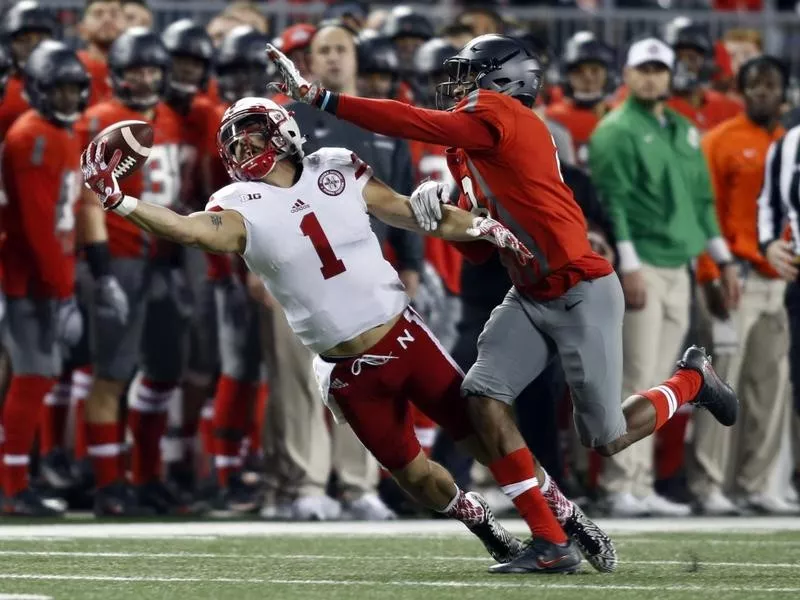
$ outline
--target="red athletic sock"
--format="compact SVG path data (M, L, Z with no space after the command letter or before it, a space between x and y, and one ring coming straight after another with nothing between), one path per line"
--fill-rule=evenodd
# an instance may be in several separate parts
M255 384L247 384L236 380L226 375L221 375L218 382L214 406L213 428L215 465L218 481L221 487L226 487L231 473L240 470L242 465L241 448L248 422L252 415L252 404L248 403L249 388L257 389Z
M95 484L98 489L114 483L122 478L120 457L121 449L119 424L114 420L113 422L95 423L87 422L85 426L87 443L87 454L91 458L95 477Z
M703 379L699 373L690 369L679 369L672 377L656 387L639 394L649 400L654 406L656 413L656 422L654 431L659 429L673 416L680 406L694 400L701 388Z
M565 543L567 538L564 532L539 489L535 474L535 465L533 456L527 448L521 448L489 464L489 469L497 483L503 491L513 502L518 511L529 527L533 537L541 538L557 544Z
M168 415L168 406L177 386L177 382L155 382L138 374L129 388L128 403L128 427L133 438L132 469L134 484L139 485L161 478L161 441L166 431Z
M266 411L269 395L269 386L267 382L263 382L258 384L254 405L253 418L249 428L248 439L249 439L248 450L251 455L260 456L262 451L262 440Z
M11 379L2 412L2 420L5 433L3 463L3 490L6 496L12 496L25 489L28 485L29 455L31 451L40 419L44 398L56 382L52 379L35 375L14 375Z
M545 479L540 488L542 494L548 505L558 521L563 526L566 521L574 513L574 505L562 492L556 483L545 470Z
M45 395L40 426L40 435L39 452L42 457L58 448L63 448L69 412L72 374L69 372L51 387L51 390Z
M74 456L76 460L82 460L88 456L88 450L87 431L85 419L85 402L90 392L93 381L93 376L91 367L82 367L73 371L72 376L71 402L74 413L74 429L75 433L74 450Z
M417 438L422 449L426 456L430 457L436 437L437 430L437 426L435 422L417 408L412 405L412 410L414 429Z
M656 479L667 479L677 475L684 463L685 457L685 440L687 428L692 412L680 410L657 432L655 451L655 461Z

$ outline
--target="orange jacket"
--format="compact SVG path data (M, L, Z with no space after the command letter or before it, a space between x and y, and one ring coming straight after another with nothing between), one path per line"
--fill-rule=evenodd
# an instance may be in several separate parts
M757 200L762 187L766 156L771 143L780 138L786 130L779 126L771 133L753 123L743 113L713 128L703 137L701 144L709 165L709 169L715 192L717 213L720 227L732 253L738 258L751 263L759 272L768 277L778 277L759 250L757 228ZM704 254L698 259L697 276L699 282L704 283L719 277L718 267Z

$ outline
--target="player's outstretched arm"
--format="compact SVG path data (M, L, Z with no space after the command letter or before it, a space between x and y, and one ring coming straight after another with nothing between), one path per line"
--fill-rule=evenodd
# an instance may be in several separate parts
M519 261L524 264L533 258L532 254L506 227L490 218L477 216L453 206L442 205L442 217L435 230L427 231L418 224L413 212L409 198L398 193L374 177L364 186L363 195L368 210L373 216L390 225L456 242L486 240L501 248L507 248L515 253Z
M146 231L179 244L196 247L208 252L225 253L236 252L243 253L246 245L246 228L242 216L234 211L202 212L186 216L178 214L167 208L138 200L121 192L114 172L121 158L121 151L117 149L107 164L104 159L106 142L102 142L98 145L91 143L81 156L81 166L86 187L96 194L104 208L124 217Z

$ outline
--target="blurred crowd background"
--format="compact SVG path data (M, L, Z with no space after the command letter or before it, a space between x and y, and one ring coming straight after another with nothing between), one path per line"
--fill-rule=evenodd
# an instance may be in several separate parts
M268 40L281 47L307 76L322 80L328 89L434 107L434 84L446 78L441 62L475 36L498 32L517 37L541 57L547 77L534 110L548 123L558 146L563 175L585 212L594 246L618 266L619 225L612 214L616 182L604 164L602 180L592 170L593 129L631 95L623 80L630 43L645 36L659 36L677 53L668 105L685 117L702 137L729 125L703 146L718 202L748 216L732 226L720 207L720 226L735 256L743 289L741 305L720 292L720 272L708 256L689 256L671 285L648 283L648 313L638 312L640 338L626 349L626 356L653 355L651 361L631 360L625 373L637 389L653 386L674 366L679 345L693 341L714 349L734 387L744 390L743 418L729 431L700 417L688 405L654 437L607 461L579 446L572 425L569 393L557 363L534 382L517 402L518 418L531 447L565 491L595 513L623 517L800 513L795 485L800 468L800 431L790 383L789 344L793 334L783 301L785 283L758 252L755 217L768 144L800 121L800 4L789 0L567 0L464 3L453 0L400 6L366 2L89 0L3 2L3 41L13 60L8 72L20 81L26 57L41 39L56 38L75 48L92 77L92 106L122 98L126 69L157 65L166 81L161 100L179 114L198 97L214 109L211 124L182 123L190 132L179 141L181 190L166 205L200 209L210 192L226 183L214 152L213 119L239 95L264 93L272 72L261 49ZM5 407L4 512L22 514L38 502L9 502L24 489L52 510L93 508L100 515L257 513L268 519L384 519L425 514L395 487L344 426L333 425L318 398L308 356L288 330L280 311L234 259L216 259L189 251L153 278L164 290L130 299L152 324L144 327L141 362L122 378L96 375L97 348L85 340L65 364L59 380L38 410L30 462L9 452L9 442L22 428L18 412ZM510 285L500 263L472 266L441 242L383 228L379 234L415 305L465 370L475 359L477 334ZM326 145L351 147L399 191L408 194L425 178L449 178L442 149L373 135L293 105L310 150ZM779 59L782 94L770 123L753 126L768 142L743 150L748 163L731 171L713 164L729 139L738 150L743 143L730 123L745 122L752 111L738 78L740 66L765 53ZM422 445L455 474L461 487L483 487L490 480L422 415L417 415L417 433ZM118 37L143 35L140 26L160 36L171 63L133 61L111 74L105 60ZM21 87L10 84L0 109L3 138L27 106ZM148 371L147 351L154 345L174 350L180 373L159 377ZM111 411L114 435L101 444L91 428L101 418L87 406L110 397L117 406ZM76 296L84 299L94 284L80 242ZM181 89L177 59L189 57L200 63L198 80ZM179 309L167 314L183 328L153 326L167 296ZM49 16L28 22L9 18L22 4ZM499 511L514 509L500 491L486 495ZM181 47L181 31L209 41ZM661 241L655 253L671 251L669 235ZM617 149L604 141L600 150L613 156ZM81 302L89 324L93 302ZM114 488L99 503L97 490ZM6 381L15 367L6 360ZM649 252L636 248L645 264ZM736 175L733 186L719 184Z

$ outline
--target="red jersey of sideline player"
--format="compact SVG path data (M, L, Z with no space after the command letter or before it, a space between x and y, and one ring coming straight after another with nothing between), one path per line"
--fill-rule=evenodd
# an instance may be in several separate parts
M478 212L487 212L513 232L534 255L534 260L522 267L511 252L501 249L501 258L517 289L535 300L547 300L559 297L580 281L598 278L611 273L613 268L606 260L592 251L587 238L585 219L569 188L562 179L553 140L544 123L531 110L512 97L479 88L460 101L452 111L440 111L413 107L396 101L368 99L339 95L336 116L368 129L385 135L450 146L447 151L448 166L462 193L460 206ZM488 259L495 247L481 242L458 245L468 259L479 261Z
M86 50L81 50L76 53L78 57L91 77L91 82L89 104L90 106L110 99L112 96L112 91L108 66L105 61L93 56Z
M29 110L16 120L6 135L2 161L2 169L8 202L4 212L4 222L7 236L2 255L4 274L4 292L10 297L55 298L63 299L73 296L75 255L75 206L81 192L81 174L79 168L79 158L82 148L77 136L68 129L56 126L40 116L35 110Z
M151 122L154 132L154 142L147 162L143 168L120 181L120 189L124 193L158 205L172 207L180 198L180 177L179 151L181 140L181 124L175 113L162 102L155 106L155 116ZM98 133L110 125L125 120L146 120L144 115L129 108L115 98L90 107L76 125L75 129L81 142L81 148L85 148ZM106 212L106 218L109 240L109 249L113 257L147 257L152 250L149 236L128 220L112 212Z
M0 103L0 141L4 138L7 131L16 119L30 108L29 104L25 99L22 93L24 86L23 79L18 75L14 75L9 78L6 89L5 95Z

